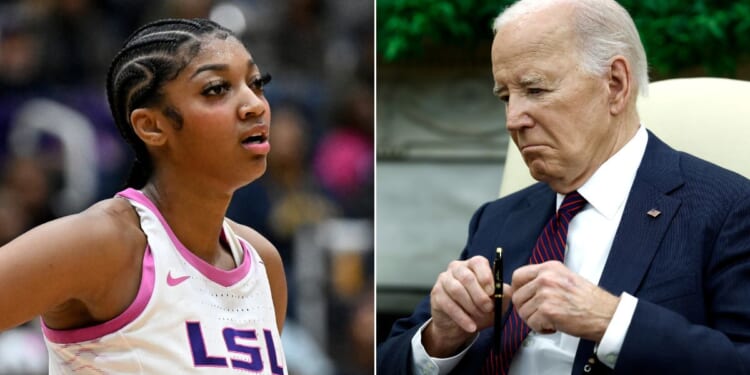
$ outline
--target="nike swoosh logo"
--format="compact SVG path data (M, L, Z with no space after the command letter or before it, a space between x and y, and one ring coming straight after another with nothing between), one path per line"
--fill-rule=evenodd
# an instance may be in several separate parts
M187 280L191 276L187 275L178 277L174 277L171 275L171 271L170 270L167 276L167 280L166 280L168 285L174 287Z

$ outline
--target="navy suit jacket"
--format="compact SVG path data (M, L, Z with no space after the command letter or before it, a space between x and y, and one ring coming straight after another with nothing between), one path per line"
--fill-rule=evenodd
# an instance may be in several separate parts
M601 372L624 374L750 374L750 180L685 153L675 151L649 132L649 139L643 160L638 170L607 260L599 285L615 295L626 291L639 299L613 372L605 367ZM477 210L470 223L468 240L460 258L466 259L479 254L491 259L495 248L504 247L504 282L509 283L513 270L527 264L537 237L554 211L556 195L547 185L538 183L507 197L485 204ZM377 369L379 374L411 374L412 357L410 341L416 331L430 316L429 298L425 298L412 315L395 323L389 338L378 347ZM492 327L483 331L452 374L478 374L491 342ZM585 362L592 355L594 342L580 340L572 373L582 375ZM660 211L660 215L653 217L646 213L653 208Z

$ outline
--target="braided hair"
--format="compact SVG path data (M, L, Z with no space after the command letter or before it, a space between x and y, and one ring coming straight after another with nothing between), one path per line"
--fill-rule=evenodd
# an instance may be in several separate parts
M126 186L140 189L145 185L153 171L153 162L144 142L139 138L133 129L130 119L131 112L138 108L164 105L162 87L168 82L176 78L179 74L199 52L203 43L209 38L225 39L233 35L231 31L212 21L204 19L166 19L147 24L135 31L126 41L123 47L116 55L110 65L107 77L107 95L111 112L119 132L135 153L135 159ZM175 122L177 128L182 127L182 119L178 111L167 104L162 110L163 114Z

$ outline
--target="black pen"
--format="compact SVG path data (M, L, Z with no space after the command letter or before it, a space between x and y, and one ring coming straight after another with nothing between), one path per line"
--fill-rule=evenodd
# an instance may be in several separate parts
M499 354L502 335L502 329L501 325L502 319L502 309L503 287L503 271L502 252L502 248L498 246L493 263L494 285L494 344L495 352Z

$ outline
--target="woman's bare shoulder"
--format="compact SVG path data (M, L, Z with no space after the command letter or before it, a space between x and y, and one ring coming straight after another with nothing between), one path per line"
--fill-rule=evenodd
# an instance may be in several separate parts
M131 246L141 243L145 246L145 237L140 228L140 220L136 212L127 200L120 198L110 198L96 203L82 212L59 219L50 223L50 230L54 230L69 234L81 240L76 243L85 247L90 245L95 246L106 244L108 248L119 248L123 246Z
M129 203L123 199L116 198L99 201L80 213L66 216L50 221L34 228L20 236L15 240L8 244L10 247L24 245L31 242L43 245L49 243L54 243L56 248L66 248L77 249L100 245L105 242L119 248L118 244L128 245L145 239L140 229L138 216Z

